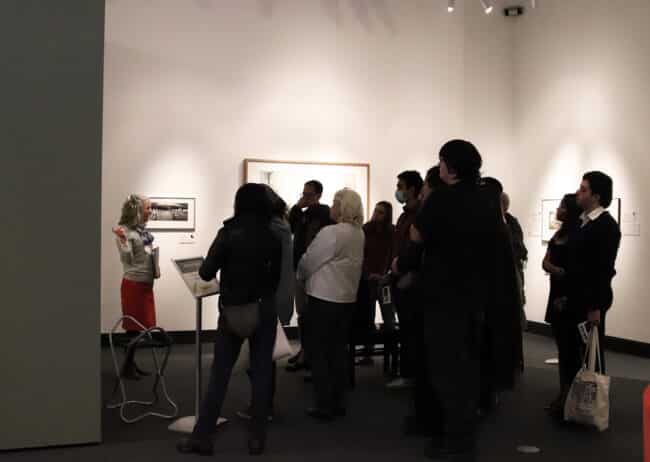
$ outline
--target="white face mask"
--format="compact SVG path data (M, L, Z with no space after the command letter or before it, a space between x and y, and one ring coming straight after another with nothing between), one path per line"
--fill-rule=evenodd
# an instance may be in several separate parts
M403 204L407 202L407 199L406 194L404 191L400 190L396 190L395 195L395 197L398 202Z

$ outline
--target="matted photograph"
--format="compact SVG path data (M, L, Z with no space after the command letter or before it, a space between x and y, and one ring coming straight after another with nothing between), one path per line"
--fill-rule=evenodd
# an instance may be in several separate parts
M151 212L147 226L148 230L190 231L195 229L195 198L187 198L173 197L175 198L150 197L152 211Z
M323 184L323 194L320 202L327 205L331 205L335 192L346 187L354 190L361 196L365 217L369 217L372 212L369 208L369 199L370 181L369 164L357 163L278 161L254 159L244 159L244 182L262 183L271 186L274 190L290 207L297 203L302 194L304 183L311 180L317 180Z
M556 231L560 229L562 222L557 219L556 211L561 202L561 199L542 199L542 242L546 243L550 241ZM614 198L611 205L607 210L620 225L621 213L621 198Z

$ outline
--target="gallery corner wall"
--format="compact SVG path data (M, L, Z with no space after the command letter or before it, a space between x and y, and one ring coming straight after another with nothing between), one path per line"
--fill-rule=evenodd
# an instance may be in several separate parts
M650 320L649 301L650 247L646 220L650 213L650 195L648 147L650 143L650 81L647 77L650 72L650 3L646 0L546 0L514 22L514 88L515 154L511 167L517 171L513 192L520 199L521 220L529 235L526 240L530 253L527 275L528 312L530 319L543 321L548 293L548 280L540 266L547 247L541 243L539 213L541 199L560 199L565 193L576 192L583 173L592 169L603 170L614 179L614 196L621 199L622 239L617 264L618 273L614 280L614 304L607 318L607 333L616 337L650 343Z
M397 173L414 167L423 173L437 161L437 150L449 137L474 136L495 156L507 156L510 125L508 35L502 16L481 17L460 7L457 15L448 15L445 7L428 0L361 2L306 0L282 0L271 2L252 0L194 2L129 0L108 2L106 28L104 140L102 226L102 331L107 332L120 315L119 289L122 270L110 230L119 217L120 204L130 192L196 198L196 228L193 241L186 233L157 232L154 237L161 250L162 277L155 285L158 325L172 331L194 329L194 304L170 259L205 255L222 221L231 214L234 194L241 181L244 158L292 161L323 161L370 163L370 204L391 199L397 212L402 209L393 199ZM477 84L475 74L481 59L466 59L466 53L481 48L495 56L490 70ZM204 302L204 327L213 330L216 320L216 296ZM481 105L469 105L472 114L466 114L466 99L481 93ZM487 115L483 121L477 110Z

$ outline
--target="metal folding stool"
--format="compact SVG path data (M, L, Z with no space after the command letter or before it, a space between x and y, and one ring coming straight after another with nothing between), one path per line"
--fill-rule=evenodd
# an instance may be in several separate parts
M134 423L149 416L153 416L168 419L173 419L178 415L179 409L177 405L168 394L164 375L171 350L172 338L161 328L156 326L147 328L131 316L122 316L115 324L109 334L109 342L116 375L116 383L106 408L111 409L120 409L120 419L126 423ZM146 347L151 348L155 371L155 377L152 389L153 397L152 401L127 400L126 389L117 358L113 336L120 325L126 319L132 321L143 330L127 343L125 352L127 355L131 348ZM130 405L153 406L160 402L159 385L167 402L171 405L173 412L168 414L157 412L147 411L132 418L126 417L126 407ZM121 401L114 403L110 403L119 387L121 394ZM153 333L158 333L165 341L159 342L154 339ZM164 355L161 362L157 348L165 349Z

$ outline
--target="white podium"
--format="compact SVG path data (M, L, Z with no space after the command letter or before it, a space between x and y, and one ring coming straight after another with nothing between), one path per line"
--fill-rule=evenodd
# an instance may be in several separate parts
M202 329L202 299L219 293L219 285L216 280L208 282L202 281L198 275L198 271L203 262L203 257L195 257L175 260L173 262L194 298L196 302L196 320L195 343L195 392L194 415L180 418L173 422L168 428L169 430L184 433L191 433L194 427L199 413L202 394L201 390L202 386L202 366L201 362L202 354L202 347L200 336ZM220 416L216 426L226 423L228 420Z

